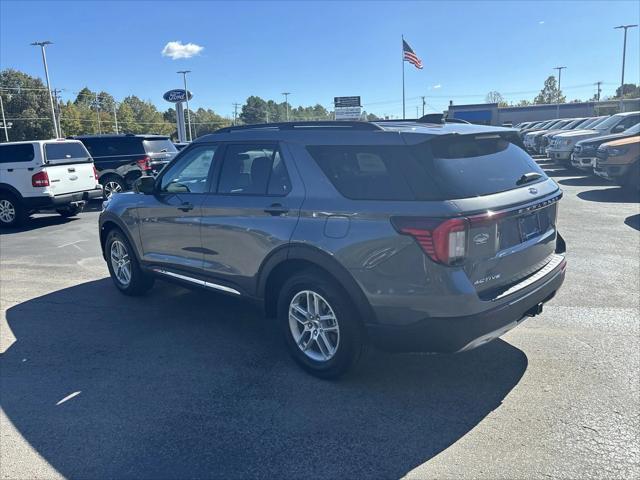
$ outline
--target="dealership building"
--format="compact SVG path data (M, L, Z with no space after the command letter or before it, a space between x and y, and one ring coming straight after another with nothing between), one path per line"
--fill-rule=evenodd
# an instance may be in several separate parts
M499 107L497 103L493 103L462 105L450 105L446 116L462 119L476 124L495 125L513 125L528 121L538 121L556 118L572 118L614 114L620 112L620 100L610 101L569 103L557 105L553 104L533 105L521 107ZM624 99L623 111L635 111L640 110L640 99Z

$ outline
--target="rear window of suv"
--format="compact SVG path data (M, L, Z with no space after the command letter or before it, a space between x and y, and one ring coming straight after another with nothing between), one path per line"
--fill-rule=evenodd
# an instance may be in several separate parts
M45 158L48 160L69 160L74 159L89 160L89 155L83 144L74 142L63 143L53 143L45 144L44 148L45 152Z
M176 153L177 150L174 144L167 138L165 139L144 139L143 143L146 153L152 154L159 153Z
M515 143L499 135L456 136L445 136L413 146L307 146L308 150L324 173L343 196L356 200L441 200L482 196L519 188L518 181L524 174L535 172L542 176L528 185L546 180L546 175L529 155Z

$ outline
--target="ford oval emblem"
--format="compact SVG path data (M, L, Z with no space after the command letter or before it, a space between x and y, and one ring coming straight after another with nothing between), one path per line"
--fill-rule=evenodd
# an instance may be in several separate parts
M163 97L166 101L174 103L178 103L183 102L187 100L187 92L183 89L174 89L166 92ZM192 98L192 93L188 91L188 99L191 100Z
M473 239L474 244L478 245L482 245L486 244L490 236L489 234L485 233L479 233L474 236Z
M529 193L533 195L537 194L538 192L538 190L536 188L532 187L529 188Z

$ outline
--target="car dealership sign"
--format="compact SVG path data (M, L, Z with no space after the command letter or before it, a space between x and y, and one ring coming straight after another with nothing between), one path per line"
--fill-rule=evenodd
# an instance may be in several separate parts
M187 92L183 89L174 89L166 92L163 97L166 101L174 103L178 103L183 102L187 100ZM192 96L191 92L188 92L188 100L192 100Z

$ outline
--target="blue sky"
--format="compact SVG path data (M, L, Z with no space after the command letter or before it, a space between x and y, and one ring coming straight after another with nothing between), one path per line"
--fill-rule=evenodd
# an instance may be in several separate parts
M293 106L319 103L331 108L333 96L360 95L366 110L379 114L401 115L401 34L425 63L421 71L406 63L407 115L414 115L419 95L425 95L429 111L445 109L450 98L455 104L483 102L486 92L497 89L507 100L532 99L557 64L567 66L562 75L563 90L569 99L590 97L595 90L594 82L603 80L603 95L613 94L620 81L623 34L612 26L640 22L640 10L637 1L581 2L332 2L110 2L14 1L0 0L0 68L17 68L33 75L42 76L41 54L28 44L36 40L50 40L56 43L47 49L52 85L64 89L63 98L71 98L82 86L108 91L119 99L131 93L152 101L164 109L170 105L161 99L163 91L182 86L176 70L192 69L189 86L194 95L191 108L205 107L230 116L233 101L242 103L251 94L282 101L281 91L291 91L290 102ZM639 42L638 29L629 30L625 82L640 83ZM167 42L179 41L204 47L198 55L176 60L160 55Z

